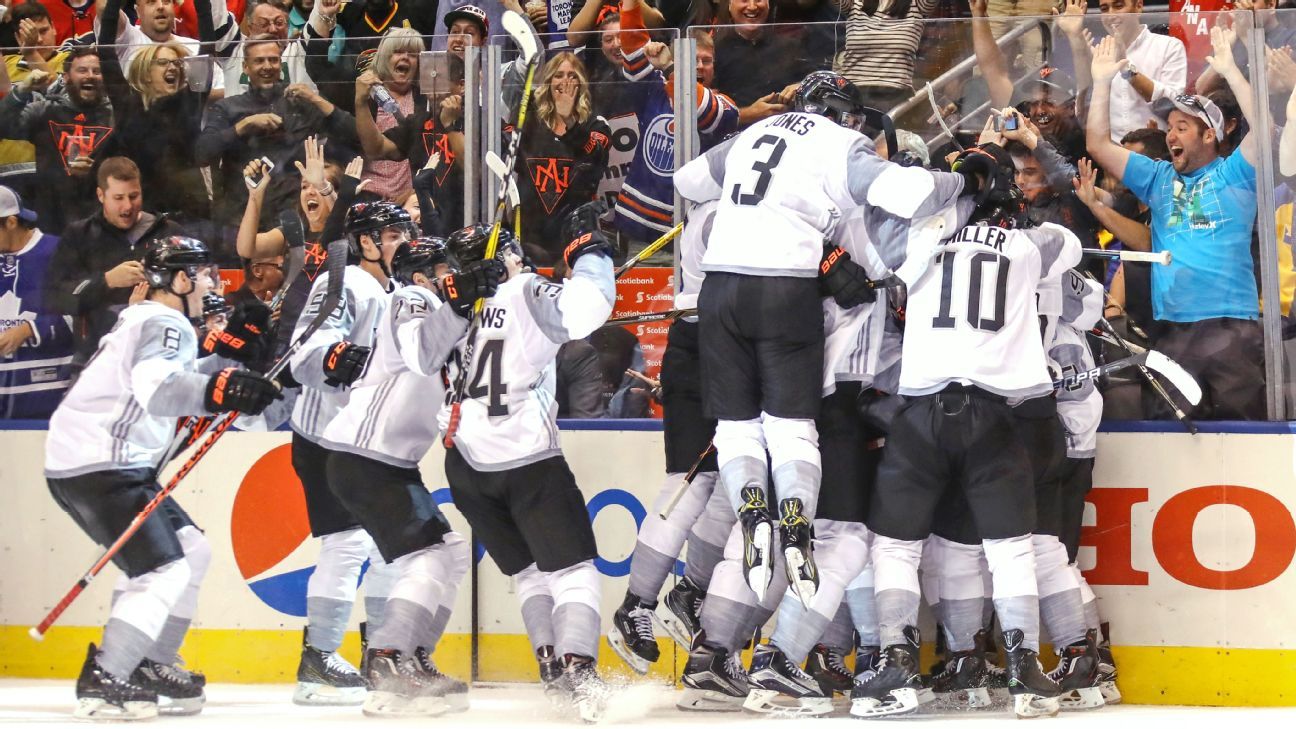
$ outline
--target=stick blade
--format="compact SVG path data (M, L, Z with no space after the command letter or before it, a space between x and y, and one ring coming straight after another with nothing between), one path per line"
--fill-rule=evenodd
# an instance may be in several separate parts
M1161 375L1174 386L1187 401L1194 405L1200 404L1202 396L1202 391L1199 384L1192 375L1176 362L1156 350L1149 350L1146 362L1146 366Z
M524 64L530 64L539 51L539 42L528 20L514 11L505 11L502 17L501 23L505 31L519 48Z
M31 627L28 632L29 636L34 640L38 642L43 642L44 634L39 631L37 627Z
M502 180L509 177L507 167L503 159L495 151L491 150L485 154L485 160L488 168L494 175Z

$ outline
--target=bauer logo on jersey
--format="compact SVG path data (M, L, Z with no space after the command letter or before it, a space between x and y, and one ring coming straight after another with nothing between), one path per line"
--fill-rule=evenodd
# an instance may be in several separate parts
M662 175L670 175L673 171L675 166L673 145L674 137L674 114L664 114L656 116L645 130L642 137L643 158L655 173Z

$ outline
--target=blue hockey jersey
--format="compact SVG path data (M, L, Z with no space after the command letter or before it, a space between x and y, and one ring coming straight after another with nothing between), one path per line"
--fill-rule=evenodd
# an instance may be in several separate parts
M674 192L672 177L674 173L674 112L672 102L673 78L669 80L649 63L642 46L623 54L623 74L630 83L627 92L630 107L636 109L640 131L639 143L615 205L615 227L631 238L644 241L654 240L672 227ZM699 84L696 95L699 138L702 152L721 141L738 127L738 108L730 99Z
M47 418L54 411L69 384L73 344L70 318L59 314L45 313L41 294L45 276L58 274L47 270L59 240L56 236L43 234L36 228L26 245L18 251L0 253L0 332L29 323L34 332L11 355L0 355L0 419Z

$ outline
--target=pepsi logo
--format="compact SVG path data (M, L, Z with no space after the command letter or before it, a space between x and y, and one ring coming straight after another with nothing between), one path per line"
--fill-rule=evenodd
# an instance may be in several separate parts
M231 542L236 564L247 586L262 602L278 612L301 617L306 616L306 584L314 569L314 556L319 547L312 542L302 486L291 464L291 445L285 444L269 450L248 469L236 493L231 516Z

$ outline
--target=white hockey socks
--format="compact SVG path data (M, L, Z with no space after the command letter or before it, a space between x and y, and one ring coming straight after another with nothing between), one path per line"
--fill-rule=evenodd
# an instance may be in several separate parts
M186 559L178 559L127 581L121 594L113 606L104 632L99 663L110 675L127 680L155 643L168 617L190 580L191 568Z
M1024 636L1023 646L1038 653L1039 647L1039 603L1034 554L1030 534L1006 539L983 540L982 544L992 578L994 604L1003 631L1021 629Z
M918 572L922 556L923 541L919 540L900 540L874 534L872 543L871 554L874 568L875 590L880 645L883 647L905 643L904 627L917 625L920 598Z
M325 652L336 652L341 645L354 601L361 569L365 559L374 548L373 541L365 531L358 528L321 537L321 547L316 567L307 584L307 641L312 647Z
M211 562L212 553L210 544L203 533L195 527L187 526L176 531L184 552L184 558L191 570L188 582L169 614L156 641L146 656L152 660L168 665L179 663L178 654L196 611L199 589Z
M554 599L553 621L556 653L560 656L569 654L597 659L599 642L601 634L601 622L599 613L601 592L600 576L592 560L586 560L570 567L551 573L550 585Z

